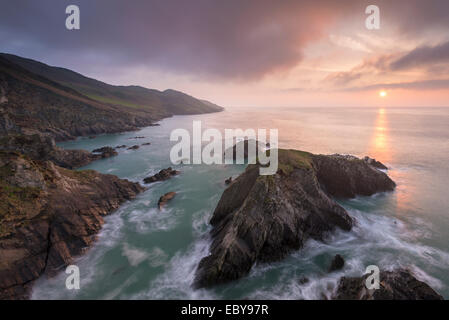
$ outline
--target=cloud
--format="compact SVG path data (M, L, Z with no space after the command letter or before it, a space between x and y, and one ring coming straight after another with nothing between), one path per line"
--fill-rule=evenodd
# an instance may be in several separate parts
M420 76L428 79L418 81L394 83L390 84L386 83L368 85L361 87L350 88L347 90L364 90L386 88L425 89L438 89L447 87L447 80L441 80L440 78L446 75L449 68L449 42L445 42L435 46L420 46L408 52L374 56L348 71L336 72L330 74L322 81L344 89L353 86L353 82L362 80L374 82L374 78L393 77L399 72L414 70L420 71Z
M122 65L144 65L174 72L222 78L259 78L270 72L288 69L301 61L304 47L322 35L325 29L341 14L348 9L349 4L335 4L330 0L323 0L321 7L310 1L285 0L281 2L268 0L250 1L231 0L223 1L198 0L184 1L135 0L131 2L115 0L103 1L71 0L51 1L47 0L35 1L16 0L4 3L0 12L0 43L3 48L30 55L47 56L55 52L66 57L82 59L86 57ZM81 31L69 31L65 29L65 7L69 4L78 4L81 12Z
M364 8L372 1L364 0L333 1L329 0L312 1L290 0L260 0L256 1L242 0L213 1L207 0L135 0L131 1L119 0L17 0L4 2L0 11L0 50L63 65L92 65L106 69L119 66L123 68L143 66L173 73L200 76L212 79L241 79L248 80L259 79L272 72L288 70L302 61L306 46L323 37L327 37L335 24L356 20L362 30L364 26ZM402 32L410 35L424 32L432 28L447 30L448 23L449 0L400 0L394 1L376 0L386 21L380 28L398 27ZM65 7L70 4L79 5L81 12L81 31L69 31L65 29ZM342 45L365 51L369 49L351 38L333 39Z
M435 46L425 46L419 47L404 55L390 64L390 70L404 70L413 68L417 67L428 66L441 63L449 63L449 41Z

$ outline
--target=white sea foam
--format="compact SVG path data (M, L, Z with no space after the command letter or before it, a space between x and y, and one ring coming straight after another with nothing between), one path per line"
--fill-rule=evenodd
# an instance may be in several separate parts
M174 255L170 261L166 271L150 283L148 289L131 297L133 299L216 299L217 297L210 291L204 289L194 290L192 287L198 262L207 254L210 243L208 238L201 238L194 243L186 252L179 252Z

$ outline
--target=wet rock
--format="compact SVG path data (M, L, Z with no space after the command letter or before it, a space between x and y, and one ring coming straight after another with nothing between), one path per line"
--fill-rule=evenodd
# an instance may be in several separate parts
M310 280L306 277L302 276L304 277L300 277L298 280L298 283L301 285L303 285L309 282Z
M162 209L163 206L166 205L167 202L173 199L176 194L176 192L169 192L160 197L160 198L158 202L158 208L161 209Z
M171 178L172 176L177 175L181 172L180 171L174 170L170 167L169 168L163 169L156 174L150 177L148 177L144 179L144 183L148 184L151 183L159 181L163 181Z
M90 136L87 138L91 139L95 139L97 137L95 136Z
M345 261L341 255L337 254L336 254L333 259L329 268L328 272L332 272L335 271L340 270L344 267Z
M225 180L225 184L228 185L232 183L232 177L229 177L229 178Z
M118 149L125 148L128 146L126 145L118 145L120 146L116 146L115 149Z
M129 150L135 150L139 149L139 145L134 145L128 148L126 149Z
M380 271L380 289L367 289L365 284L368 274L361 277L343 277L340 279L337 291L333 298L339 300L443 300L443 297L440 295L427 284L415 278L409 270L401 269L391 271Z
M106 147L99 148L92 151L92 153L99 153L101 158L106 158L118 155L114 148L108 146L104 146Z
M0 192L0 208L2 212L0 216L0 299L21 299L29 297L29 291L34 281L44 274L52 275L73 262L74 257L84 252L95 240L95 236L104 222L103 217L111 213L124 202L133 198L145 189L138 184L109 175L101 174L91 170L73 171L56 166L50 161L35 161L16 152L0 151L0 189L7 188L10 192Z
M210 221L212 228L211 234L213 241L210 248L210 255L200 260L194 283L194 287L208 287L240 278L248 274L255 263L278 261L293 251L302 248L308 239L322 241L337 228L347 231L351 230L354 222L347 212L331 197L340 195L349 197L394 189L394 182L384 173L371 167L360 159L346 159L334 156L315 155L300 151L279 149L279 172L270 176L259 176L259 164L248 166L245 171L224 191Z
M128 138L128 140L135 139L143 139L146 137L142 136L138 136L134 137Z
M152 144L149 142L145 143L143 143L142 146L147 146Z

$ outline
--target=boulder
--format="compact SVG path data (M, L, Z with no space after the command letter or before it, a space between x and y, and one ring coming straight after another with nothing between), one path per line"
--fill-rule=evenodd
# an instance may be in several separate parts
M176 194L176 192L169 192L160 197L160 198L158 202L158 208L161 209L166 203L172 199L173 199Z
M340 270L344 267L345 261L341 255L337 254L338 255L335 255L333 259L329 268L329 272L331 272L335 271Z

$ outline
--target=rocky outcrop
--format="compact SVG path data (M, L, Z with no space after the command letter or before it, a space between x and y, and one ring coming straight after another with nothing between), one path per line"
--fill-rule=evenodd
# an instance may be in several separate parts
M337 254L338 255L335 255L333 259L329 268L328 272L333 272L339 270L340 270L344 267L345 261L341 255Z
M369 196L382 191L393 191L396 185L385 173L380 171L365 161L356 157L340 155L312 155L312 158L316 172L317 177L324 190L330 195L339 198L352 198L358 195Z
M379 289L367 289L365 282L366 282L368 275L360 277L344 277L340 279L338 287L333 299L342 300L443 300L443 297L433 290L430 286L423 282L416 279L409 270L401 269L391 271L384 271L380 272L380 285Z
M176 194L176 192L169 192L160 197L160 198L158 202L158 208L161 209L162 209L162 207L166 205L166 203L174 198Z
M171 177L179 174L181 172L180 171L172 169L170 166L169 168L163 169L159 171L159 172L152 176L148 177L144 179L144 183L148 184L151 183L159 181L162 181L170 179Z
M136 150L140 148L140 146L138 145L134 145L126 149L129 150Z
M243 162L248 160L249 156L253 156L256 157L260 147L263 150L269 148L269 143L264 144L258 140L250 139L246 139L237 143L231 148L225 150L224 155L225 158L230 159L232 158L234 162ZM255 152L254 155L250 155L250 152ZM232 157L230 155L232 152Z
M386 170L389 168L386 166L382 163L381 162L367 156L366 155L363 159L366 163L378 169L385 170Z
M95 155L99 154L101 157L102 158L106 158L118 155L114 148L108 146L100 148L96 149L95 149L91 152L95 154Z
M36 161L15 152L0 151L0 299L20 299L28 297L30 288L35 280L45 274L52 274L61 268L71 263L74 257L80 254L91 245L103 223L103 217L119 207L124 202L133 198L145 189L138 184L109 175L100 174L94 171L73 171L56 166L50 161Z
M244 173L234 180L224 192L214 212L210 222L213 227L211 234L213 240L210 250L210 255L202 259L199 264L194 285L198 287L206 287L234 280L246 275L256 262L268 262L282 259L292 251L300 249L308 239L324 240L329 233L337 228L348 231L352 228L354 221L348 214L332 197L342 194L346 196L364 195L370 193L392 190L394 184L385 173L378 171L361 160L347 160L332 156L322 156L294 150L279 150L279 168L277 174L270 176L259 176L259 165L249 165ZM366 186L365 183L375 182L374 186Z
M53 138L49 134L32 133L31 134L11 135L0 137L0 150L7 151L15 151L28 156L32 159L46 161L48 160L53 162L57 165L68 169L78 168L86 165L93 161L117 155L117 154L111 147L106 147L99 149L93 151L98 153L93 153L83 150L67 150L57 147Z

